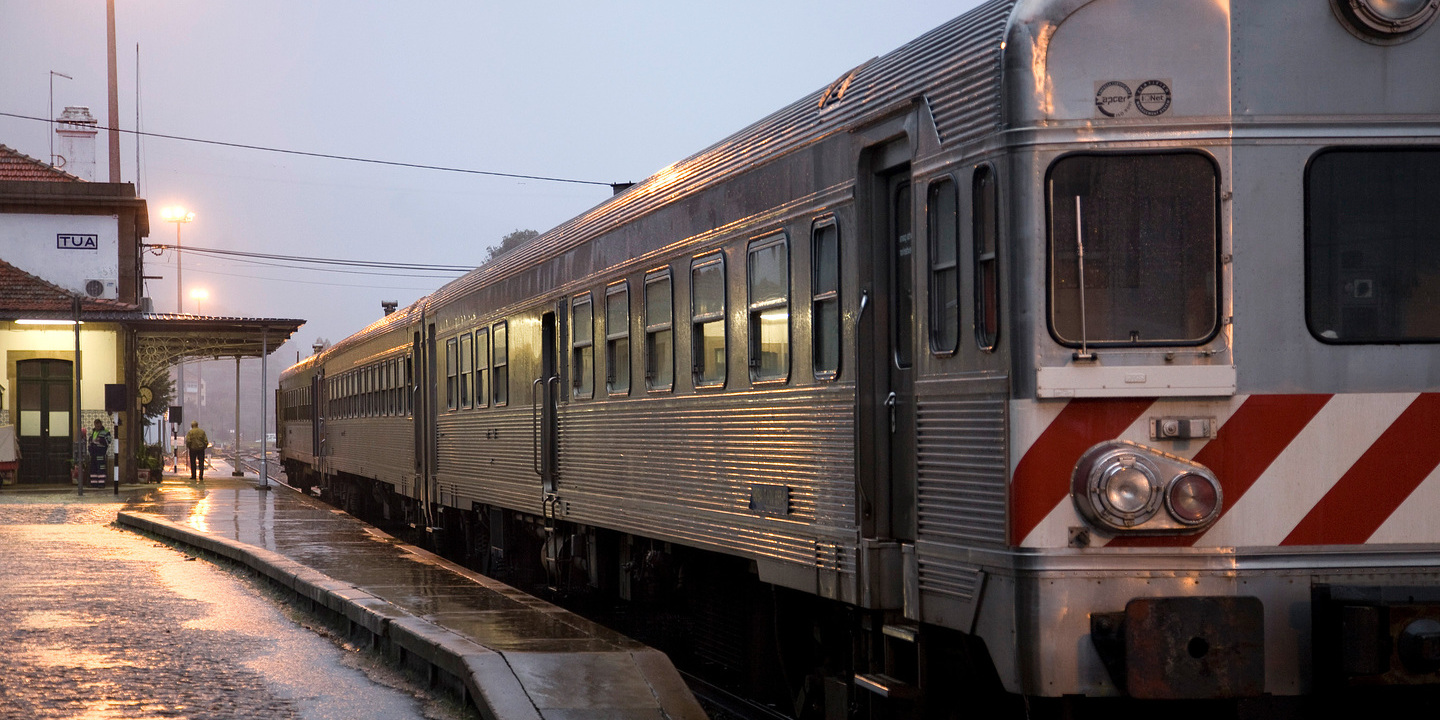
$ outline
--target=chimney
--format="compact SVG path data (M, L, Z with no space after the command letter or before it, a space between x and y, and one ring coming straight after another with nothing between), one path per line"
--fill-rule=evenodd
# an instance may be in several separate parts
M398 301L382 301L381 305L385 315L387 316L395 312L398 306Z
M96 166L96 148L97 122L86 107L68 106L57 120L55 132L59 137L57 167L86 181L94 181Z

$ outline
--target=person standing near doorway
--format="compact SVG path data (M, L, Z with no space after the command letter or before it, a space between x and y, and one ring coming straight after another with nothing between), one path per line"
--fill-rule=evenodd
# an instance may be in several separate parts
M205 432L198 427L198 421L192 421L191 428L186 435L185 444L189 452L189 459L191 479L195 481L198 469L199 480L203 482L204 476L205 451L209 444L208 438Z

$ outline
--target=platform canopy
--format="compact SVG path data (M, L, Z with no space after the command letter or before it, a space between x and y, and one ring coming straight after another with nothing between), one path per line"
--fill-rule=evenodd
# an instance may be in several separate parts
M137 357L141 367L152 373L160 373L177 363L195 359L248 358L271 354L290 338L305 321L298 319L224 317L174 314L143 313L120 321L136 331ZM146 384L157 378L139 377L140 384Z

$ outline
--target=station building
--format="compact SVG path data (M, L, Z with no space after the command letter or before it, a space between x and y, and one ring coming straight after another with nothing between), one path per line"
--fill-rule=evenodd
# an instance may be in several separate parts
M150 230L147 206L132 184L94 182L96 122L85 108L71 107L57 121L57 162L53 166L0 144L0 363L0 436L14 436L13 444L0 437L0 449L19 448L18 468L0 456L0 481L33 484L69 484L80 471L71 469L82 450L78 442L98 419L116 438L115 458L122 481L138 480L137 452L142 444L140 404L158 402L156 389L167 379L170 366L189 358L260 357L285 342L303 320L208 317L152 313L143 295L143 242Z

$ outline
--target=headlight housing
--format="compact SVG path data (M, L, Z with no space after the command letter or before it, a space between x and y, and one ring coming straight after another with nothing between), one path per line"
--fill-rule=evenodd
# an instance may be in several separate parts
M1362 39L1375 44L1396 44L1408 41L1419 35L1435 20L1440 7L1440 0L1331 0L1332 9L1348 31Z
M1096 445L1083 454L1072 472L1072 499L1079 513L1098 528L1116 533L1137 534L1180 534L1197 532L1218 519L1222 503L1222 492L1219 482L1208 468L1175 455L1127 441L1108 441Z

